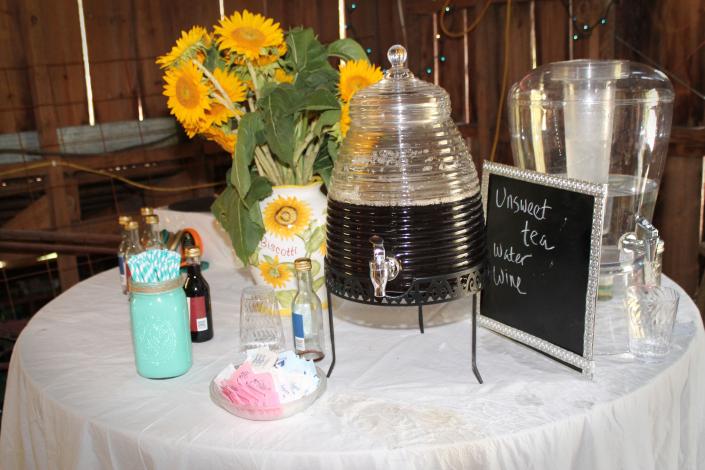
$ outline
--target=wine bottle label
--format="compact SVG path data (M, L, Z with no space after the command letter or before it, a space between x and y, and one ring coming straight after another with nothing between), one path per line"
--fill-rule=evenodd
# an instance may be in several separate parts
M293 330L294 338L294 343L296 351L301 351L305 350L304 316L300 313L302 312L294 311L292 315Z
M121 285L124 290L127 286L127 276L125 260L124 255L118 255L118 263L120 279Z
M192 332L198 332L208 330L208 324L206 310L205 296L199 296L197 297L189 297L187 303L189 312L190 324L190 328Z

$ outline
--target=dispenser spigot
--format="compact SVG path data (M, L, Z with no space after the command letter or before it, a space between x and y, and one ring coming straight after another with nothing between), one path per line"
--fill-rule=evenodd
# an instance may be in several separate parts
M369 264L370 268L370 278L374 287L374 293L375 297L385 297L386 293L386 285L388 281L394 280L402 269L400 262L394 256L387 257L385 251L383 238L374 234L369 240L373 247L373 257Z

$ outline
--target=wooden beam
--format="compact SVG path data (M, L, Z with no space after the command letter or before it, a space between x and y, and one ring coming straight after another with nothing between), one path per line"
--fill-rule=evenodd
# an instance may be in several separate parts
M116 254L116 249L108 247L81 245L53 244L49 243L40 243L18 242L0 241L0 250L11 250L16 252L33 253L46 253L55 252L61 254L68 254L72 255L81 254ZM63 258L75 258L75 256L66 256L60 255L57 259L57 263ZM62 289L67 289L64 285L62 276ZM63 269L61 264L59 262L59 270Z
M0 240L15 241L54 242L63 242L93 245L113 245L117 246L122 238L118 235L102 233L72 232L60 232L37 230L14 230L0 229Z

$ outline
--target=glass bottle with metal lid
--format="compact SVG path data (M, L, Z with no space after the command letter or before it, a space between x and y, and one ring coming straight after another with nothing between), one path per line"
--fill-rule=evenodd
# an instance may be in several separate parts
M389 49L388 56L391 66L381 81L356 93L350 103L351 124L332 173L328 196L327 267L330 271L371 283L376 297L406 290L416 278L457 272L480 264L484 253L483 219L478 176L464 140L450 116L450 100L446 90L418 79L405 67L406 49L396 44Z

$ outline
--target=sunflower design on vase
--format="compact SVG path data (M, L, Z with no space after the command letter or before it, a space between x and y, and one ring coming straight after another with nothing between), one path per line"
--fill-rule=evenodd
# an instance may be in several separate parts
M284 315L290 314L290 306L297 289L294 271L294 259L305 256L312 260L313 289L325 305L326 295L324 284L323 265L325 249L325 224L327 205L326 197L321 191L322 182L317 180L307 185L289 185L273 186L271 196L260 202L265 233L253 257L250 270L256 283L270 285L275 289L280 308L280 313Z
M275 288L281 288L285 286L287 282L292 276L290 268L286 265L280 262L278 257L271 258L271 257L264 255L258 266L258 268L262 277L265 282Z

